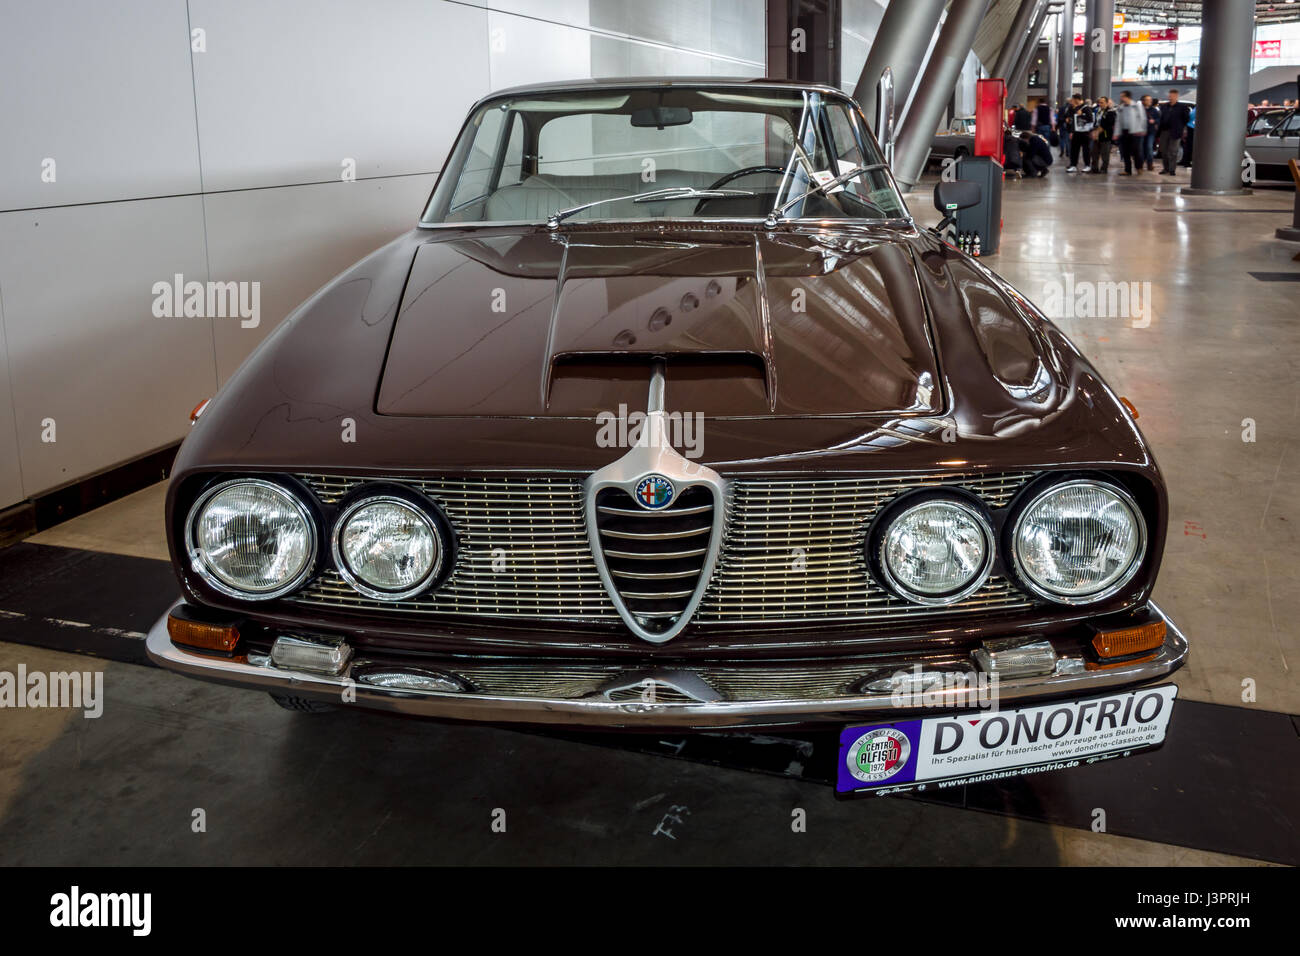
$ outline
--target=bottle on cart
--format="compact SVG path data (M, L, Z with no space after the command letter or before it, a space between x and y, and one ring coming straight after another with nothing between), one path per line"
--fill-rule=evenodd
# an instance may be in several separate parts
M980 234L974 234L973 251L973 256L978 259L981 255L981 241Z

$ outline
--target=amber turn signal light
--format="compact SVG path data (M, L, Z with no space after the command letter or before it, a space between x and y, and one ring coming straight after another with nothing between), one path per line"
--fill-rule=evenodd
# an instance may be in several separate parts
M1162 620L1155 622L1117 630L1098 632L1091 643L1099 657L1104 658L1124 657L1160 647L1164 643L1166 632L1166 623Z
M1119 400L1128 411L1134 420L1136 420L1140 417L1137 407L1127 398L1121 396Z
M234 650L240 639L238 628L232 624L221 625L205 623L169 615L167 623L169 636L174 644L212 651L224 652L228 653Z

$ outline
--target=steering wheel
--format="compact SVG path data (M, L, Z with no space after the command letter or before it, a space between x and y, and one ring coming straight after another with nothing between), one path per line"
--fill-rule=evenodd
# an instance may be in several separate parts
M710 190L720 189L727 184L737 179L760 173L770 173L782 175L787 171L784 166L759 165L746 167L726 174L706 188ZM697 202L693 215L699 215L704 205L713 199L705 198Z

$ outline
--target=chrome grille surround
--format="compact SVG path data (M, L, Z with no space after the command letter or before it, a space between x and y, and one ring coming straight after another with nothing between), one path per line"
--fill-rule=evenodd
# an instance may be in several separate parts
M894 623L913 619L1026 609L1039 603L997 575L971 597L950 606L930 607L903 601L882 588L867 571L863 546L868 525L883 504L899 494L919 488L962 486L996 509L1003 507L1032 476L1031 472L988 475L950 474L820 478L738 477L727 480L727 520L719 560L690 625L705 628L743 624ZM583 474L556 474L540 477L511 471L451 477L297 475L325 504L332 505L365 482L384 481L405 484L437 501L455 528L461 544L451 577L435 592L399 602L379 602L356 592L331 568L287 601L320 608L382 614L557 622L611 626L621 619L597 572L584 519Z
M649 632L665 631L683 615L698 590L712 544L716 507L711 488L699 484L682 490L665 509L651 511L638 506L634 496L617 487L606 487L595 494L596 545L601 548L613 589L639 624Z

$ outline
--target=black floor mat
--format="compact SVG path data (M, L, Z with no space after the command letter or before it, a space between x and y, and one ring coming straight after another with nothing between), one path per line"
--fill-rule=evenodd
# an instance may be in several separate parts
M917 799L1089 830L1103 810L1107 833L1300 866L1300 720L1287 714L1182 700L1176 705L1166 742L1159 750L1060 772L1045 773L899 797L859 799ZM176 597L179 588L168 562L26 543L0 550L0 639L133 663L146 663L142 636ZM834 785L839 732L670 735L537 731L549 736Z

